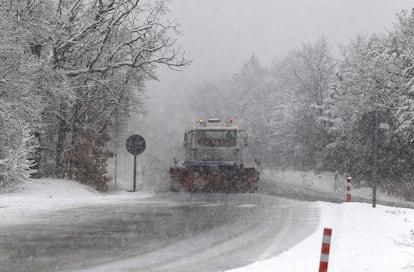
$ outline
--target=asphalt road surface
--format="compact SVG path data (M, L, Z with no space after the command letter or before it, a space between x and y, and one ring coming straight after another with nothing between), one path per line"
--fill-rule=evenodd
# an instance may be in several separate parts
M286 250L312 233L317 226L319 214L316 204L257 194L210 194L166 193L147 199L102 206L92 206L55 212L34 218L28 223L0 227L0 271L165 271L195 271L199 272L218 271L244 266L259 260L270 258Z

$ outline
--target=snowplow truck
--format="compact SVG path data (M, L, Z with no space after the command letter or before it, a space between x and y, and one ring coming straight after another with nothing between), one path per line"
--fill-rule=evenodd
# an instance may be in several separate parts
M247 145L247 133L236 125L233 125L232 119L227 123L223 123L218 119L210 119L206 122L199 120L197 125L185 132L184 137L185 159L183 163L178 166L178 162L174 157L174 165L169 168L172 191L209 192L253 192L257 190L259 178L259 163L256 159L256 166L247 166L242 162L243 154L243 150Z

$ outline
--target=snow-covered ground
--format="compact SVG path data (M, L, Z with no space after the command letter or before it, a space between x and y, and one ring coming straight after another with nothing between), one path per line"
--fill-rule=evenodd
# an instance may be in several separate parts
M322 202L318 202L321 213L321 220L317 229L313 234L289 250L272 259L258 262L249 266L233 270L231 272L265 272L269 271L310 272L318 271L320 257L323 228L332 228L332 236L328 272L353 272L357 271L372 272L400 272L414 271L414 210L410 209L381 206L374 208L369 204L353 203L334 204Z
M258 271L262 272L273 271L301 272L312 271L318 271L323 228L332 228L331 253L329 259L329 271L349 271L396 272L414 271L414 209L398 208L379 205L374 209L370 204L358 203L348 203L336 204L324 202L316 202L320 209L321 219L319 226L313 234L289 250L272 259L264 260L242 268L231 270L233 272ZM21 222L33 215L66 208L78 207L85 205L97 205L109 203L116 203L149 197L152 194L120 192L105 194L101 194L75 182L49 179L30 180L14 192L0 194L0 224L12 224ZM275 180L275 186L291 186L296 189L303 188L322 193L343 194L343 182L334 180L334 175L330 173L315 174L292 171L268 171L263 172L266 178ZM366 197L370 191L362 188L358 189L354 188L353 194ZM378 198L394 201L399 199L390 197L381 192Z
M332 236L328 272L372 272L400 272L414 271L414 209L398 208L379 205L373 209L371 204L357 203L348 203L336 204L324 202L317 202L320 210L321 218L318 228L313 234L292 248L276 257L268 260L258 262L249 266L229 271L236 272L251 272L284 271L295 272L318 271L322 244L323 228L332 228ZM264 170L263 177L274 182L274 185L284 190L288 187L290 191L297 190L302 193L305 189L311 193L326 194L345 197L345 177L337 177L332 173L307 173L295 171L284 171ZM352 196L367 199L371 198L371 188L354 188L352 190ZM378 199L405 204L409 203L395 197L389 196L383 192L378 192Z
M93 205L106 204L150 197L152 194L148 193L136 192L132 193L128 192L116 192L104 194L95 191L87 186L74 181L65 180L43 179L34 179L20 185L13 193L0 193L0 224L12 224L24 222L32 216L48 212L69 208L73 208L88 205Z

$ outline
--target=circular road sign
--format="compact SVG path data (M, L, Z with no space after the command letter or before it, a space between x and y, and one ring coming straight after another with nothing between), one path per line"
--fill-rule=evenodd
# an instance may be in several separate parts
M126 141L126 148L128 152L135 156L140 154L145 150L146 144L146 143L143 137L139 135L130 135Z

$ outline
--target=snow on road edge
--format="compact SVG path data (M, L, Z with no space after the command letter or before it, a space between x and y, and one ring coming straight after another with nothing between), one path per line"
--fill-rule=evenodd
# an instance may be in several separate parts
M87 186L74 181L50 179L32 179L20 185L15 192L0 194L0 225L11 224L16 224L25 222L32 217L36 215L49 212L63 209L79 207L87 205L94 205L107 204L151 197L153 194L138 192L133 193L123 192L115 192L103 194L95 191Z
M407 272L414 271L414 209L398 208L379 205L374 209L370 204L358 203L348 203L336 204L324 202L317 202L320 210L321 219L317 230L310 236L287 251L269 260L261 261L245 267L228 271L235 272L259 272L276 271L297 272L318 271L323 229L333 228L328 272L352 272L356 271L373 272ZM335 177L335 174L326 172L317 174L310 172L287 170L282 171L267 169L262 172L263 177L279 188L283 188L287 186L292 189L301 191L308 190L321 194L334 194L345 197L346 192L345 188L346 184L345 177ZM371 192L371 188L353 188L352 195L369 199ZM388 195L382 192L378 192L379 199L404 204L402 200Z

